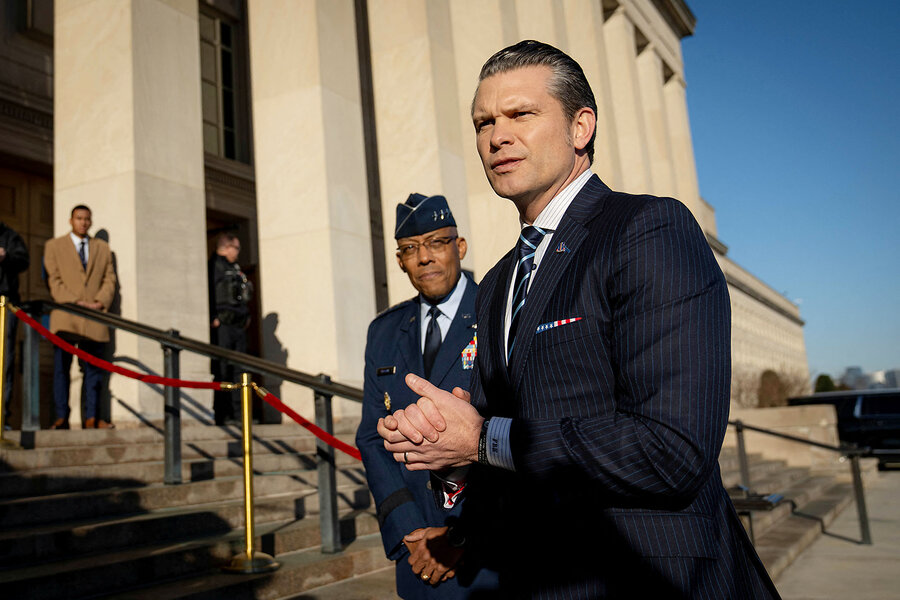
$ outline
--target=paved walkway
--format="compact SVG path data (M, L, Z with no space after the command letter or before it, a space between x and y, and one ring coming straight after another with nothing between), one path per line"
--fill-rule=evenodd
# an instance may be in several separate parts
M850 504L827 529L827 534L821 536L808 548L781 575L775 583L784 600L883 600L900 598L900 471L881 472L877 481L870 482L865 491L873 545L866 546L856 543L860 538L859 523L855 504Z

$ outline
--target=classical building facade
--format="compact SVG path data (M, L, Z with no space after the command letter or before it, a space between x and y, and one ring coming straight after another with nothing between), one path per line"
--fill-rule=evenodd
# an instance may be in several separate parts
M582 64L599 100L596 171L613 189L676 196L691 209L715 249L733 292L735 369L807 368L799 309L734 263L717 237L714 211L700 196L691 141L680 39L692 34L695 18L683 0L56 0L3 2L0 64L0 217L25 235L35 259L49 237L67 232L70 208L81 203L93 208L95 230L103 230L115 253L120 290L116 311L122 316L200 340L207 340L206 262L213 237L224 229L236 229L243 242L241 261L257 286L250 350L293 368L360 386L366 326L378 311L413 294L394 260L392 235L394 206L412 192L446 194L471 249L463 264L478 280L515 242L518 221L512 204L493 195L477 157L469 111L480 64L497 49L524 38L540 39L565 49ZM158 420L163 412L160 390L114 376L111 382L114 421ZM163 369L160 346L119 332L115 338L115 358L157 373ZM184 396L189 417L210 420L211 397L193 392ZM182 378L209 379L208 360L183 355ZM47 297L36 259L22 286L29 298ZM308 414L312 394L285 384L280 395ZM43 421L49 420L49 389L44 390ZM338 411L353 417L359 408L347 402Z

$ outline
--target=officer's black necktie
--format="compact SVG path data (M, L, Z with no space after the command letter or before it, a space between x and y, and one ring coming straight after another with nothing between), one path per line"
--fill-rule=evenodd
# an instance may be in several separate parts
M521 311L524 305L534 264L535 252L543 237L549 231L533 226L528 226L522 229L517 246L518 263L516 268L511 316L508 338L507 364L509 364L515 344L516 332Z
M437 307L432 306L427 313L430 318L426 332L424 350L423 354L424 370L424 374L426 379L430 378L431 371L442 342L440 329L438 324L437 319L441 312Z
M86 245L87 241L86 239L82 239L79 250L79 254L80 260L84 269L86 270L87 261L86 252Z

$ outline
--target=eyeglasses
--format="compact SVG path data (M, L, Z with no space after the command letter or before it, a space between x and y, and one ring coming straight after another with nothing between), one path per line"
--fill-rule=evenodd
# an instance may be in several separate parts
M419 248L423 246L427 248L431 253L436 254L444 252L448 244L457 239L458 236L453 236L449 237L438 237L429 239L421 243L409 243L399 246L397 250L397 255L404 260L408 260L418 255Z

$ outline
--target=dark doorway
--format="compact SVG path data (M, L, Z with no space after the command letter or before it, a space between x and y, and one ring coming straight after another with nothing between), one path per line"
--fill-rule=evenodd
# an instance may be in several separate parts
M51 178L22 171L0 168L0 220L13 229L22 237L29 251L30 267L19 276L21 301L51 299L47 286L42 277L42 260L45 244L53 235L53 187ZM40 343L40 424L42 428L49 427L54 417L52 396L53 374L53 346L47 343ZM20 429L22 421L22 367L23 325L18 324L15 357L15 374L11 383L13 387L10 424L13 428ZM7 319L16 319L9 312Z
M235 233L241 241L241 251L237 262L253 286L254 292L249 303L250 319L247 330L247 353L254 356L263 356L262 347L262 321L261 316L259 255L256 240L255 223L250 219L207 208L207 254L210 258L215 252L218 235L225 231ZM253 398L253 416L259 423L280 422L280 419L262 406L262 402L254 393ZM253 380L265 386L265 378L255 374Z
M261 356L261 319L260 288L258 258L258 252L255 246L256 235L251 229L251 225L248 219L207 209L207 257L211 257L215 251L216 241L219 234L226 231L234 232L241 241L241 251L238 262L242 270L253 285L254 291L249 306L251 318L248 328L248 353L255 356Z

